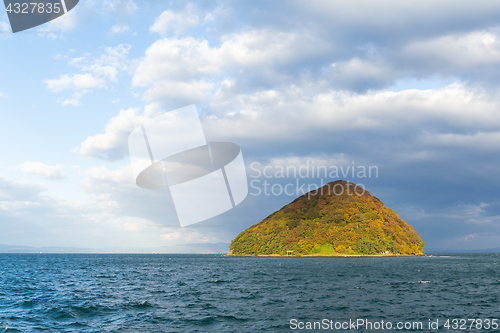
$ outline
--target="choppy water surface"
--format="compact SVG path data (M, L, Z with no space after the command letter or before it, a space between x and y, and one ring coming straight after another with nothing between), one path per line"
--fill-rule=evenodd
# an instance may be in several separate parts
M500 254L468 254L426 257L377 258L244 258L213 255L21 254L0 254L0 331L13 332L291 332L290 320L294 318L303 322L326 319L339 322L362 318L373 321L422 321L427 325L429 319L478 318L500 319ZM450 332L454 330L441 329L436 331ZM358 332L369 331L361 328ZM475 332L489 331L484 329Z

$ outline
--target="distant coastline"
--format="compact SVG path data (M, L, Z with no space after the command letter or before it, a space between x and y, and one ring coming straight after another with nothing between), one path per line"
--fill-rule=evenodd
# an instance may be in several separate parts
M228 252L229 243L220 242L218 243L200 243L182 244L170 246L136 247L115 247L89 248L67 247L58 247L54 246L50 247L35 247L19 245L8 245L0 244L0 254L58 254L224 254Z

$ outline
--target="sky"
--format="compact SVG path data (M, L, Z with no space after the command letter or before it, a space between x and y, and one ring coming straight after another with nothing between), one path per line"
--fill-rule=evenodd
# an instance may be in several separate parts
M429 248L482 249L497 247L500 242L500 22L500 1L438 1L219 1L177 2L126 0L82 0L71 12L46 24L13 35L6 12L0 9L0 244L29 246L96 247L133 247L174 246L179 244L229 242L239 233L295 199L305 189L341 178L362 185L417 230ZM241 204L220 216L186 227L180 227L169 191L137 188L131 171L127 142L130 132L152 117L195 103L208 141L228 141L239 145L245 161L250 193ZM280 169L311 170L305 177L279 174ZM319 176L311 172L320 165L339 172ZM357 172L370 167L377 172L363 175ZM279 192L289 183L288 194Z

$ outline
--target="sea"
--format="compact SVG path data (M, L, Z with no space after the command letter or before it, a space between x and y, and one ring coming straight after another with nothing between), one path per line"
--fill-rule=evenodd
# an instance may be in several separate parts
M372 257L352 258L318 257L228 257L216 254L0 254L0 332L294 332L298 331L319 332L416 332L497 332L500 319L500 254L438 254L415 257Z

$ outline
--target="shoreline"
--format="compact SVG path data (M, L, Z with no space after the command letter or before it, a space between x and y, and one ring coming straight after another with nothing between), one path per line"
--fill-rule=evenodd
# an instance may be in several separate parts
M310 255L281 255L277 254L265 255L240 255L227 253L223 256L230 257L277 257L284 258L291 257L289 258L304 257L317 257L340 258L367 258L390 257L418 257L433 256L429 254L390 254L368 255L344 255L340 254L336 255L316 255L318 254Z

